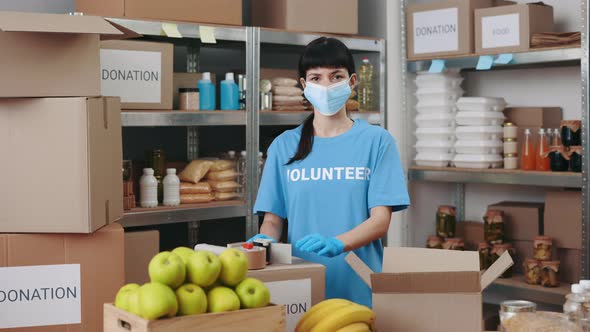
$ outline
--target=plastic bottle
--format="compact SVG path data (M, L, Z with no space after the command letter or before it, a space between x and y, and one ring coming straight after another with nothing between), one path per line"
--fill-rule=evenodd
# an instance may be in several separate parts
M154 175L154 170L151 168L143 168L143 174L140 180L140 203L141 207L148 208L153 208L158 206L158 182Z
M373 110L373 90L372 83L373 67L368 58L364 57L362 61L362 64L359 69L359 81L358 94L359 110L367 112Z
M206 71L203 75L202 79L198 81L198 87L200 91L199 102L199 110L216 110L216 99L215 86L211 80L211 73Z
M561 146L562 144L561 140L561 136L560 129L556 128L554 130L551 146Z
M163 204L166 206L176 206L180 205L180 181L176 173L176 169L170 168L166 170L167 174L163 181L163 192L164 190L163 199Z
M582 306L587 300L587 296L585 296L582 286L579 284L571 284L571 293L566 296L566 301L563 307L563 311L567 316L569 321L581 327L582 310Z
M226 78L220 83L221 97L221 110L239 110L239 91L238 86L235 82L234 78L234 74L230 72L231 73L226 73Z
M550 163L550 159L548 155L549 149L545 132L545 129L541 128L539 131L539 139L536 146L536 154L535 152L536 160L535 164L536 166L536 170L541 171L551 171Z
M535 151L534 146L532 140L531 133L530 129L525 129L525 140L522 146L521 157L521 170L536 170L536 157L534 151Z

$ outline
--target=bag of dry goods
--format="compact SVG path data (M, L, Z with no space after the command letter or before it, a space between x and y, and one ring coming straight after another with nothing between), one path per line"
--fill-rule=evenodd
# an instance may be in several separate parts
M218 192L228 193L231 192L235 192L240 186L237 182L233 181L209 181L209 183L213 191Z
M210 171L216 171L214 172L227 170L235 168L236 165L234 161L228 160L217 160L215 161L214 161L212 167L211 165Z
M193 160L179 175L180 180L185 182L198 183L207 173L210 169L213 164L213 161L207 160Z
M230 181L235 180L238 174L235 170L231 169L232 170L228 170L216 172L211 172L211 171L207 173L206 177L208 180L219 181Z
M294 87L298 86L298 81L294 79L290 78L285 78L277 77L279 78L275 78L271 79L272 86L277 86Z
M188 204L207 203L213 201L216 197L211 194L183 194L185 195L180 195L180 198L181 204Z
M273 92L275 96L299 96L303 95L303 90L298 87L275 86L274 86L273 85L272 92Z
M235 199L239 197L239 194L234 192L231 193L217 192L215 194L215 200L219 201L223 201Z
M186 182L181 182L180 185L180 194L207 194L211 193L212 190L210 184L207 182L192 183Z
M302 96L273 96L273 102L302 102L306 99Z

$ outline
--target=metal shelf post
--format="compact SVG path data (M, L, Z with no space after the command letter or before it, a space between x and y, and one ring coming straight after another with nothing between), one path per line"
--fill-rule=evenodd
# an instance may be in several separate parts
M582 103L581 114L582 112L582 143L583 147L582 200L582 214L583 218L582 231L582 263L581 261L582 276L586 279L590 277L590 256L589 252L590 238L590 190L588 180L590 173L590 134L589 95L589 54L588 50L589 46L589 37L588 16L590 13L588 0L581 0L582 7L581 10L582 21L581 36L582 42L581 75Z

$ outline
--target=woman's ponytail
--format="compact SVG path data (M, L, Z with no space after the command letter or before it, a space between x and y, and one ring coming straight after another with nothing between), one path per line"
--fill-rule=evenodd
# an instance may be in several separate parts
M297 161L303 160L311 153L313 144L314 136L314 129L313 124L314 116L313 112L304 122L303 124L300 141L299 142L297 151L293 157L288 161L287 166Z

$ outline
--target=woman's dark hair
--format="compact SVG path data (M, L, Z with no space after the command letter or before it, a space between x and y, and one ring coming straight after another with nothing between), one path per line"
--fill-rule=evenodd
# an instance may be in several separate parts
M330 68L343 68L347 69L350 75L355 74L355 66L352 54L346 45L339 40L334 38L321 37L307 44L299 60L299 77L306 79L306 74L309 69L321 67ZM312 114L304 121L300 140L297 151L287 164L288 166L296 161L304 160L311 152L313 144L314 134L313 123L314 115Z

